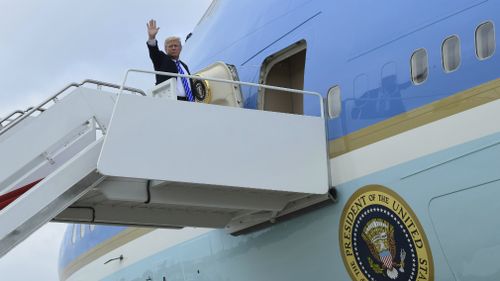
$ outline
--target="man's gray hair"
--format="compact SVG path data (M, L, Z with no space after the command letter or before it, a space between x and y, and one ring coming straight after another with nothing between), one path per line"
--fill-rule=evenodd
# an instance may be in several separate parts
M179 43L182 47L182 43L180 37L175 36L171 36L166 38L164 43L166 47L167 45L167 44L173 41L175 41L179 42Z

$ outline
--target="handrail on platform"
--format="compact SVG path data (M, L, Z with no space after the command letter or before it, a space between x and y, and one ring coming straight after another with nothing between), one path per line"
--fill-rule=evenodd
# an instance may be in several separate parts
M14 111L6 117L2 119L0 119L0 128L2 128L2 123L7 122L13 122L28 112L34 108L32 107L30 107L25 110L16 110ZM15 115L16 114L20 114L20 115L11 120L10 119L11 117ZM46 109L41 108L39 109L36 110L42 112Z
M193 79L198 80L205 80L217 82L255 87L292 93L306 95L312 95L318 97L320 102L321 114L320 118L325 119L325 109L324 105L323 96L317 92L307 91L300 90L268 85L246 82L237 81L215 78L203 77L192 75L181 74L169 72L155 71L144 70L136 69L129 69L126 73L122 84L120 89L119 96L125 88L126 90L125 84L128 78L129 73L134 72L139 73L154 74Z
M39 111L44 112L43 106L47 104L52 101L55 102L57 101L57 97L62 94L68 89L72 87L79 87L85 84L94 84L98 86L103 86L118 89L120 89L120 94L124 89L128 91L137 93L146 96L145 92L139 89L134 88L130 87L124 87L119 85L92 79L87 79L78 84L74 82L67 85L52 96L44 101L36 107L31 107L27 109L27 110L23 112L21 111L22 115L14 120L6 126L0 130L0 136L25 119L33 114L34 112ZM8 119L5 118L0 121L3 122ZM14 112L10 117L14 114L18 112Z

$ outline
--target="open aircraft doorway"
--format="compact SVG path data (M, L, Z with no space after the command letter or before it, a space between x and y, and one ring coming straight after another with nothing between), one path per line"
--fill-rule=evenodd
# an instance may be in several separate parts
M277 86L301 90L303 90L304 84L304 74L306 54L307 45L304 39L266 58L263 63L260 75L260 84ZM265 89L261 89L259 93L259 109L263 110L303 115L303 96L290 93L280 92L275 90Z

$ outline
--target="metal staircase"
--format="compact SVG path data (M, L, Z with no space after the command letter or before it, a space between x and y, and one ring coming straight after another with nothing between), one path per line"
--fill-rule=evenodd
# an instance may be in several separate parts
M24 112L0 129L0 194L11 192L32 183L33 187L22 194L0 211L0 257L48 221L54 221L180 228L187 226L222 228L234 233L327 200L329 187L329 162L327 158L327 142L323 110L320 116L305 116L197 103L180 102L146 96L141 90L122 86L119 94L81 87L88 83L117 88L119 86L88 79L82 83L69 85L37 107ZM315 93L214 78L209 81L276 89L301 94L311 94L319 97L322 109L323 103L321 96ZM68 94L62 94L72 87L77 87ZM172 76L199 77L167 73ZM142 94L123 94L123 90ZM159 73L155 72L131 70L136 72Z

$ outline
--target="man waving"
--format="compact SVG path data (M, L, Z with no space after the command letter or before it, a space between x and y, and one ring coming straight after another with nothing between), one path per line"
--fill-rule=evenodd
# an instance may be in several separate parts
M182 48L182 46L180 38L173 36L166 38L164 45L166 53L159 50L156 36L160 28L156 24L155 20L151 19L147 24L148 36L147 47L148 45L149 55L153 63L155 71L169 72L181 74L190 74L189 70L187 65L179 59ZM193 89L191 79L183 78L177 77L177 94L178 92L177 100L194 101ZM156 74L156 83L157 85L173 77L171 76Z

